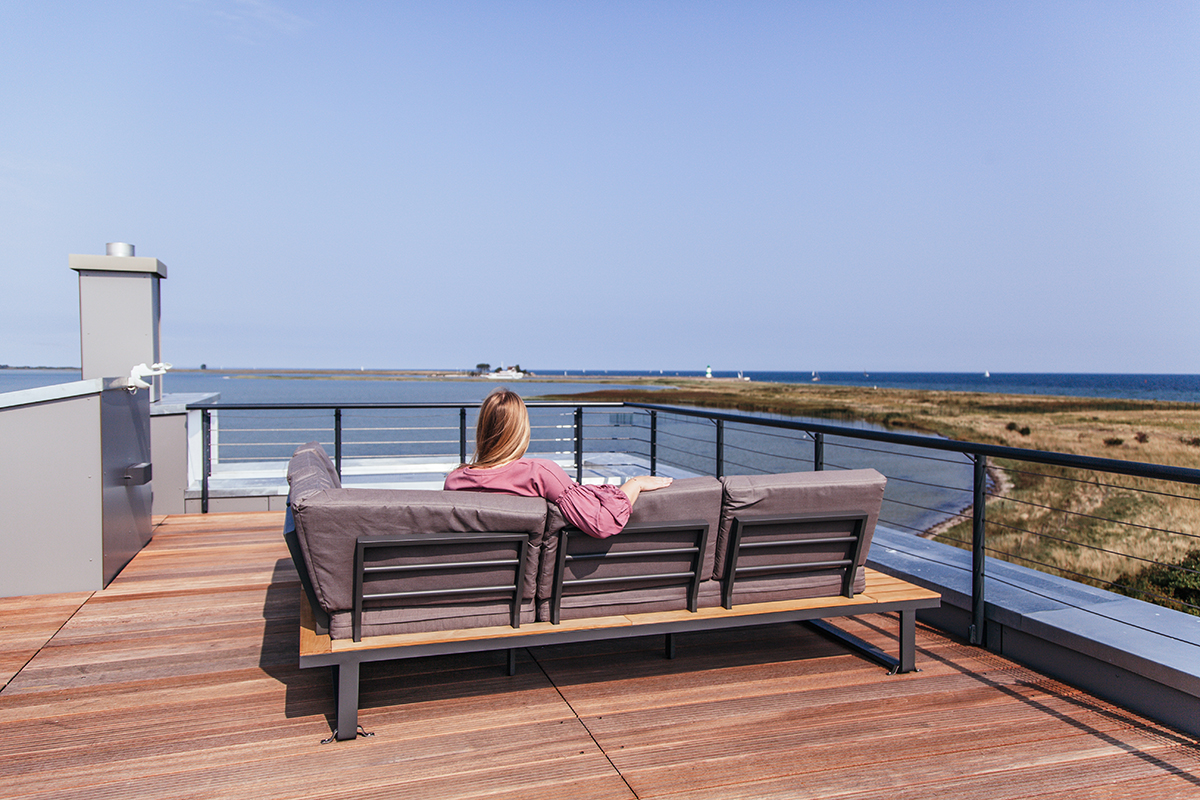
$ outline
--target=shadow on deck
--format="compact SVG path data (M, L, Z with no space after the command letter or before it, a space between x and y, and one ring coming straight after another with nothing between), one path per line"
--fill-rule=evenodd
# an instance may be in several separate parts
M989 653L918 625L918 673L895 676L797 624L679 635L675 660L664 660L660 637L523 649L516 677L506 677L502 652L363 665L360 721L375 737L324 746L334 711L330 675L297 667L299 587L280 534L282 513L167 517L150 544L104 592L0 600L7 654L0 661L0 715L6 735L0 746L0 796L9 797L209 798L214 797L614 798L985 797L990 799L1050 796L1185 798L1200 794L1200 751L1195 740ZM865 615L838 624L887 651L895 651L895 619Z

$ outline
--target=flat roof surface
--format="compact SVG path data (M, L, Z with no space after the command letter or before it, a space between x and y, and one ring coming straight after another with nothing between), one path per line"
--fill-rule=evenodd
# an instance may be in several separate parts
M666 661L660 637L520 650L517 676L506 676L504 653L435 657L363 666L360 722L374 737L325 745L334 712L333 686L327 669L298 670L299 585L282 538L282 512L169 516L159 520L153 540L103 592L0 599L0 647L1 795L5 797L244 798L386 797L641 798L1019 798L1051 796L1190 798L1200 793L1200 748L1196 740L982 650L917 625L917 673L897 676L796 623L676 636L677 658ZM896 618L885 615L838 620L837 625L889 652L895 652Z

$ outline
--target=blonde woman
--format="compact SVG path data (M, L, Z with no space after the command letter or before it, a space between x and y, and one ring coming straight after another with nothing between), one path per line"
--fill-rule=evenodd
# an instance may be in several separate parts
M640 493L670 486L671 478L640 476L629 479L620 487L606 484L586 485L575 483L559 465L547 459L523 458L531 436L527 407L515 392L501 388L491 393L482 404L477 425L475 454L469 463L458 468L447 476L444 487L448 490L494 492L525 496L539 496L557 504L567 521L590 536L604 538L617 534L622 530Z

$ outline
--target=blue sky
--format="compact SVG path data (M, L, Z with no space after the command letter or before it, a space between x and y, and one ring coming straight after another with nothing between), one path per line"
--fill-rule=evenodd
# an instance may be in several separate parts
M958 370L1200 373L1200 4L1192 2L544 2L297 2L242 0L67 3L4 2L0 41L0 265L6 289L0 321L0 363L78 365L78 290L68 253L103 253L106 241L126 241L169 265L163 292L163 357L179 366L449 368L516 362L530 369Z

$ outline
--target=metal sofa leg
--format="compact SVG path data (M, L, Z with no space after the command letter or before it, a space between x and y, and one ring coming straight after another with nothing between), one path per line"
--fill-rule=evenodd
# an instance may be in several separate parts
M915 610L900 610L899 648L899 663L897 671L901 673L915 672Z
M359 667L359 661L349 661L334 667L337 690L336 702L337 706L337 725L334 734L338 741L354 739L358 736Z

